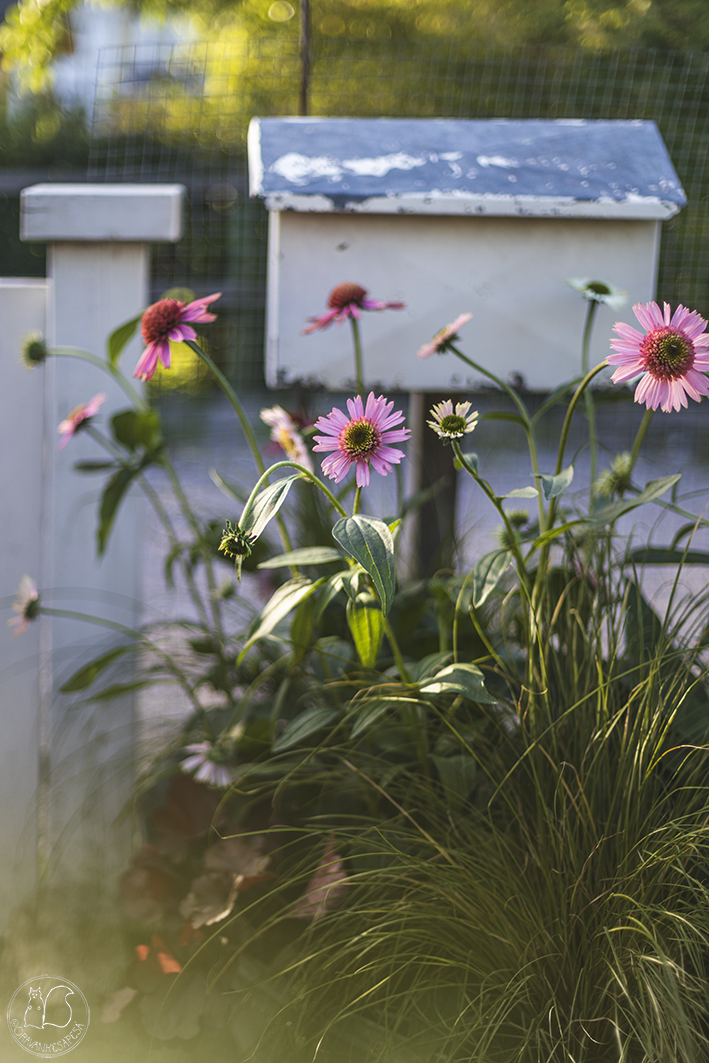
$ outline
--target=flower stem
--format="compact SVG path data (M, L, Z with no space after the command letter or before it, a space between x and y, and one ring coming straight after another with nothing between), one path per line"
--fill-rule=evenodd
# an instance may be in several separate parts
M645 412L637 432L631 453L628 476L631 475L638 457L640 449L655 411L648 408Z
M489 370L465 356L455 345L450 345L449 349L462 361L488 378L510 397L517 408L523 422L534 478L538 479L540 471L539 467L533 423L526 406L513 387L508 384ZM541 493L539 493L537 503L540 528L544 521L544 511Z
M350 316L353 338L355 362L355 368L357 391L358 395L363 398L365 393L364 376L363 359L359 329L359 324L356 318Z
M577 404L590 382L607 364L605 360L587 373L578 386L568 406L560 438L555 475L558 475L562 470L563 460L572 418ZM548 527L552 526L549 522Z
M359 510L362 489L359 485L356 489L353 503L352 516L358 514Z
M263 473L254 487L244 507L239 523L239 527L243 527L244 521L249 516L255 500L261 489L268 481L269 476L275 471L281 468L293 468L299 471L303 477L308 479L316 485L322 491L339 514L345 519L348 515L340 503L314 473L294 461L285 460L276 463Z
M50 349L49 354L53 356L64 357L73 357L91 364L111 376L118 384L134 405L143 410L148 409L148 404L132 386L119 370L100 358L90 353L77 348L56 347Z
M391 648L399 674L403 682L411 684L412 680L411 674L406 667L395 635L387 617L383 618L384 631Z
M595 484L597 476L597 442L594 398L590 388L586 388L584 396L589 435L590 473L589 502L589 509L593 508L595 489ZM594 300L589 301L582 343L582 372L585 377L589 371L589 353L594 317L599 304Z

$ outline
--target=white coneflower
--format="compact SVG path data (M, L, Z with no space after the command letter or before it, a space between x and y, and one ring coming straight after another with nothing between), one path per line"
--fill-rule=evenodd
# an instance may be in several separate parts
M437 434L445 442L461 438L475 429L479 416L478 411L469 412L471 404L467 402L457 403L454 409L452 400L448 399L433 406L430 412L433 420L426 422Z

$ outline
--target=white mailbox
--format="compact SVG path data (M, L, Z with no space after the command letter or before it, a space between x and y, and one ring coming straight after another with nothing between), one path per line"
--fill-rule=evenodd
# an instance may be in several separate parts
M250 194L264 198L269 214L266 377L271 387L301 381L343 389L354 377L350 329L336 326L304 336L305 319L325 311L328 293L345 280L364 286L373 299L405 301L405 311L362 314L366 381L382 387L424 391L465 388L475 375L453 357L416 359L417 348L464 311L474 314L462 337L468 355L500 375L521 374L529 387L545 391L579 372L583 303L565 281L574 276L601 280L627 290L630 304L655 298L660 222L678 212L687 201L656 126L649 121L254 118L249 129ZM600 362L607 354L611 327L618 314L601 308L590 358Z

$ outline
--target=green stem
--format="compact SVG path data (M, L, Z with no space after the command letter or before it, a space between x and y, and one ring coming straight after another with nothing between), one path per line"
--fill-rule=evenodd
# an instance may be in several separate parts
M236 393L227 378L211 359L195 341L186 340L186 344L200 357L218 382L236 413L259 474L263 476L265 471L265 467L249 422L245 412ZM289 551L293 549L285 524L280 516L276 516L276 521L280 531L285 550Z
M306 478L315 484L322 491L339 514L345 519L348 515L340 503L314 473L294 461L284 460L273 465L260 476L245 505L238 526L243 527L245 519L249 516L255 500L261 489L268 481L269 475L281 468L293 468L297 470Z
M362 487L358 486L356 489L353 504L352 514L353 516L359 513L359 509L362 491Z
M536 482L540 474L533 423L526 406L513 387L508 384L489 370L465 356L455 345L450 345L449 349L461 360L472 368L481 373L489 379L512 399L518 410L523 422L528 445L533 474ZM542 494L539 492L537 500L540 528L544 521L544 512Z
M142 409L148 409L148 404L132 386L119 370L113 367L109 363L90 353L77 348L69 348L57 347L50 350L50 355L61 357L74 357L93 365L113 378L123 390L132 403Z
M187 694L199 714L203 715L204 711L188 682L174 663L170 655L166 653L155 643L140 632L119 623L99 617L70 610L57 609L40 605L40 612L45 615L82 621L110 629L126 636L146 646L162 659L168 671L175 676L180 684Z
M412 683L412 677L405 665L403 659L399 646L388 618L383 618L384 629L386 636L391 648L399 674L403 682L408 683Z
M603 361L587 373L578 386L569 404L563 425L559 444L555 474L558 475L562 470L563 460L572 418L577 404L590 382L600 371L606 367L607 363ZM552 527L549 521L547 527Z
M590 388L586 388L584 396L589 435L590 470L589 509L593 508L595 493L595 484L597 476L597 442L594 398ZM586 376L589 371L589 354L594 316L599 304L594 300L590 300L587 314L582 343L582 373Z
M359 324L356 318L350 316L353 338L355 362L356 383L358 395L363 398L365 393L364 376L363 359L359 329Z
M265 467L248 419L237 395L227 378L206 353L195 341L185 340L186 345L192 349L204 362L221 387L237 415L254 461L260 474L264 473Z
M488 483L480 477L464 456L457 440L453 440L452 445L454 453L459 463L467 471L489 499L502 520L506 530L510 548L514 555L518 568L521 584L524 588L528 588L529 579L525 563L516 534L500 501Z
M638 457L640 449L645 437L648 428L654 414L654 410L650 409L646 409L639 427L636 436L631 453L630 460L630 466L628 476L631 475Z

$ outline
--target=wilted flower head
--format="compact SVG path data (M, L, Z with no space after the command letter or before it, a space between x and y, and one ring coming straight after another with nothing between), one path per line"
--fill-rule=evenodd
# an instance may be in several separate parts
M418 358L425 358L434 353L444 353L449 350L451 346L457 342L459 338L457 334L459 329L472 318L473 314L465 312L459 315L455 320L435 334L432 340L425 344L418 350Z
M271 440L278 444L289 459L298 463L313 472L312 460L308 448L299 431L298 426L292 417L281 406L277 405L271 408L265 408L260 411L260 417L271 429Z
M627 302L628 292L601 281L590 278L569 278L566 283L582 294L585 299L592 302L602 303L617 311L623 308Z
M190 323L207 323L215 320L217 316L205 310L209 304L220 298L221 292L197 299L186 305L182 301L168 298L160 300L147 308L142 319L141 332L147 346L140 358L133 375L147 382L152 378L160 361L165 368L170 368L170 342L196 341L197 335Z
M228 787L235 777L234 767L227 762L233 757L231 751L209 741L205 741L185 746L185 752L192 754L180 763L183 771L194 774L196 780L211 786L220 787Z
M430 413L434 420L426 422L438 435L445 442L461 438L475 429L478 419L478 411L469 412L471 404L467 402L457 403L454 410L452 400L448 399L433 406Z
M394 428L404 420L404 414L400 411L392 412L394 403L379 395L377 399L371 391L364 408L361 397L346 400L350 418L334 407L329 415L318 418L314 428L326 434L315 437L316 442L315 451L333 451L322 462L323 473L338 483L345 477L352 464L356 463L356 485L360 487L369 485L369 464L380 475L384 476L392 471L392 465L399 464L404 456L404 452L388 444L407 440L411 433L407 428Z
M345 282L336 286L330 293L328 300L328 309L325 313L308 319L312 323L303 330L304 335L327 327L335 320L339 325L348 318L359 319L363 310L404 309L405 303L398 301L384 301L367 299L368 291L360 285L352 282Z
M218 549L221 552L234 559L237 576L240 580L243 560L251 554L254 541L254 537L242 531L240 527L227 520Z
M45 362L49 353L45 340L41 333L35 331L28 333L23 337L21 349L21 356L24 363L28 368L33 368Z
M9 627L13 628L13 635L18 636L24 633L31 622L39 617L40 612L39 597L36 585L28 575L24 575L21 579L16 599L12 606L13 610L17 615L8 619L7 623Z
M99 393L87 402L74 408L65 420L60 423L57 430L62 437L58 445L59 449L63 448L77 431L87 426L90 420L96 413L107 397L105 393Z
M290 909L289 916L306 919L316 922L341 903L349 888L349 880L343 860L336 852L334 836L329 835L325 850L313 875L308 883L302 896Z
M631 454L627 451L619 454L612 459L610 469L604 470L598 478L595 487L596 493L601 496L612 497L616 494L619 498L631 487L632 463Z
M664 314L656 302L637 304L633 308L636 317L646 331L645 336L633 327L620 322L615 323L614 330L619 338L610 340L615 353L607 358L609 364L618 366L611 379L615 384L644 374L636 387L634 400L654 410L660 407L665 413L688 406L687 395L697 401L709 393L709 381L702 374L709 371L709 335L706 331L707 322L699 314L680 305L671 317L670 305L664 302Z

